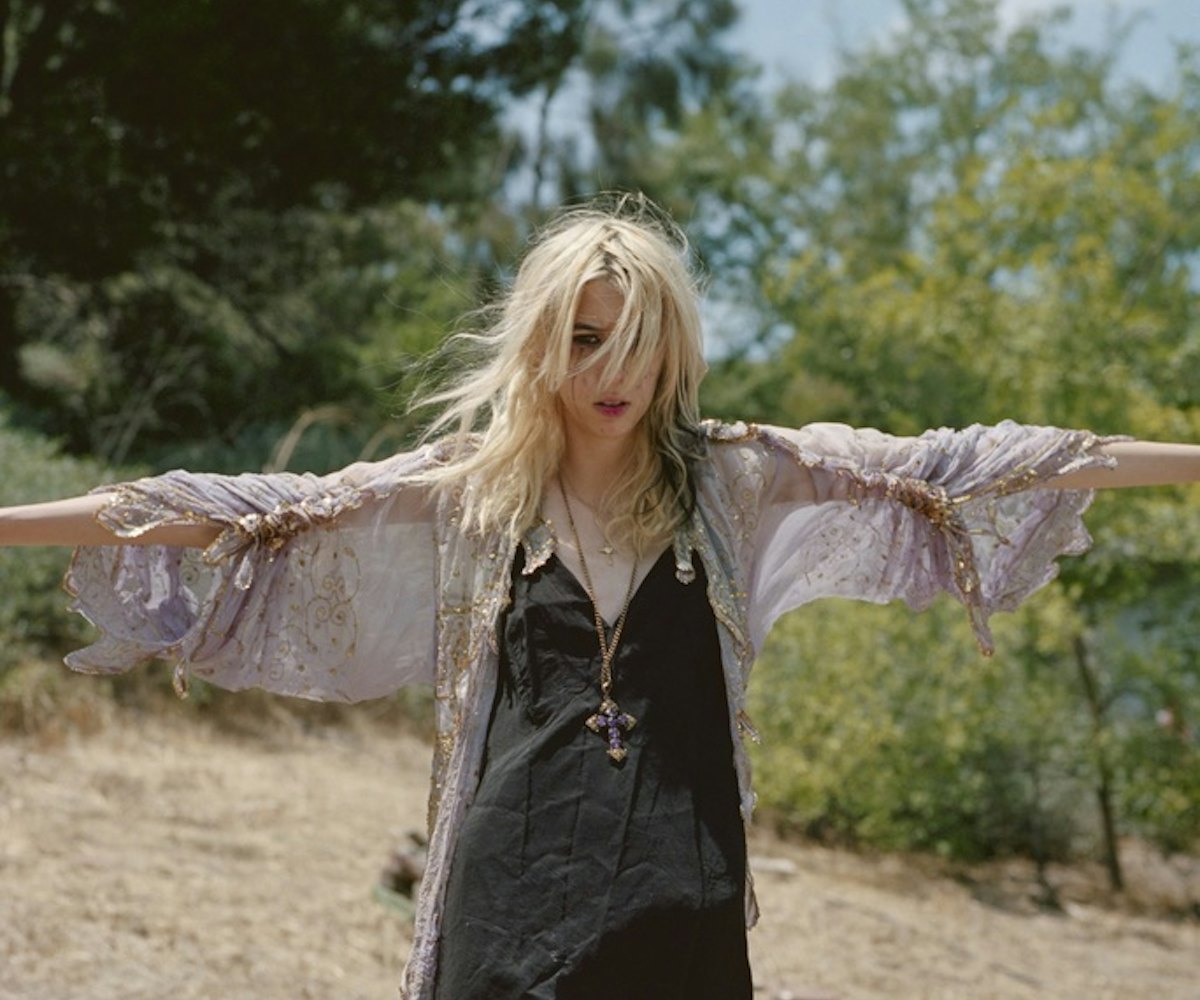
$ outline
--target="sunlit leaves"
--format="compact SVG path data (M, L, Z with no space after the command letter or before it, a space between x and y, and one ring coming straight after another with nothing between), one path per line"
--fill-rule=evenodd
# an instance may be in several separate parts
M1010 418L1161 439L1200 441L1200 79L1185 55L1172 91L1160 94L1114 80L1115 52L1071 49L1052 18L1005 32L987 0L910 0L907 23L885 45L851 54L829 87L788 87L755 123L759 138L741 144L773 155L725 162L724 189L737 194L728 215L748 218L718 280L747 290L758 316L731 358L717 363L707 399L722 415L751 415L788 424L831 418L901 433ZM1103 784L1126 825L1175 846L1200 834L1198 817L1166 790L1193 785L1179 769L1193 766L1200 705L1200 652L1193 595L1200 589L1200 508L1193 490L1144 490L1101 499L1088 517L1097 545L1086 558L1065 565L1062 589L1033 598L995 663L981 667L967 643L947 645L938 612L921 620L853 609L814 610L785 625L764 659L764 731L776 738L763 759L768 800L796 823L857 838L967 852L1030 849L1029 837L1057 830L1063 851L1097 828L1094 795ZM1169 739L1158 720L1166 705L1180 723ZM726 328L721 340L738 345L739 331ZM714 134L714 125L701 118L697 134Z

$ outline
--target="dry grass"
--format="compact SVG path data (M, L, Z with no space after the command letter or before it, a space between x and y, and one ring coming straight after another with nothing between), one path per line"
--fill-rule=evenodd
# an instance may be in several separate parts
M371 889L395 837L424 823L428 744L400 723L394 707L340 714L249 698L181 706L153 684L103 696L60 672L55 680L31 674L6 691L0 766L0 998L16 1000L175 1000L393 997L410 934L405 918L371 898ZM1021 861L966 867L895 856L876 858L791 843L758 832L750 845L764 919L750 937L759 996L774 998L1196 998L1200 919L1182 916L1200 895L1196 859L1162 859L1135 844L1127 845L1131 898L1108 895L1098 866L1054 867L1049 874L1064 903L1060 912L1045 911L1031 866Z

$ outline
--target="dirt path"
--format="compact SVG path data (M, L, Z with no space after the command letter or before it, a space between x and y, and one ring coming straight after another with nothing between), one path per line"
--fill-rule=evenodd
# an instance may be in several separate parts
M24 1000L380 1000L394 997L409 934L403 916L372 899L371 889L392 839L404 830L423 827L428 751L416 738L371 729L283 730L270 740L238 738L192 722L182 716L126 717L97 734L46 746L30 739L0 739L0 997ZM1019 912L979 902L964 886L948 879L926 877L897 861L878 861L762 840L751 845L764 920L750 937L759 996L776 1000L876 998L1200 998L1200 923L1119 915L1098 907L1073 906L1068 917Z

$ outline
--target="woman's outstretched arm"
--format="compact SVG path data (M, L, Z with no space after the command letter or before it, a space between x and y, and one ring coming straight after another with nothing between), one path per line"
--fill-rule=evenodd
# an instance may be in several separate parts
M176 471L101 489L92 495L0 511L0 543L77 546L64 583L76 609L101 630L95 643L67 657L70 667L89 673L121 673L153 658L175 660L180 690L191 673L232 691L252 686L308 698L349 701L381 697L412 681L431 681L436 617L436 511L427 489L409 482L431 462L428 448L376 462L360 463L326 476L286 473L230 475Z
M221 527L214 523L203 522L166 525L153 528L135 537L120 537L101 524L96 515L115 497L109 492L29 505L0 508L0 546L84 546L137 544L206 548L220 533Z
M1094 467L1050 478L1041 486L1055 489L1093 489L1164 485L1200 482L1200 445L1135 441L1106 442L1101 448L1101 452L1115 460L1113 467Z
M1149 444L1048 427L1028 427L1008 421L994 427L941 428L912 439L832 424L817 424L798 429L732 427L725 430L732 497L764 498L736 514L735 532L745 523L754 526L745 562L750 566L751 642L760 643L777 615L821 597L838 596L881 602L901 598L919 610L945 590L965 604L982 650L993 648L987 618L996 611L1011 610L1054 575L1057 556L1085 552L1090 540L1081 520L1093 487L1136 486L1200 481L1200 446ZM755 439L766 449L762 468L751 468Z

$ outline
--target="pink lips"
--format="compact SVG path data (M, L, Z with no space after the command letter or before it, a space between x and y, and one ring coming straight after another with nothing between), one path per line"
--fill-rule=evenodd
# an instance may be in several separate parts
M613 402L605 401L594 404L602 414L608 417L617 417L623 414L627 409L629 404L625 402Z

